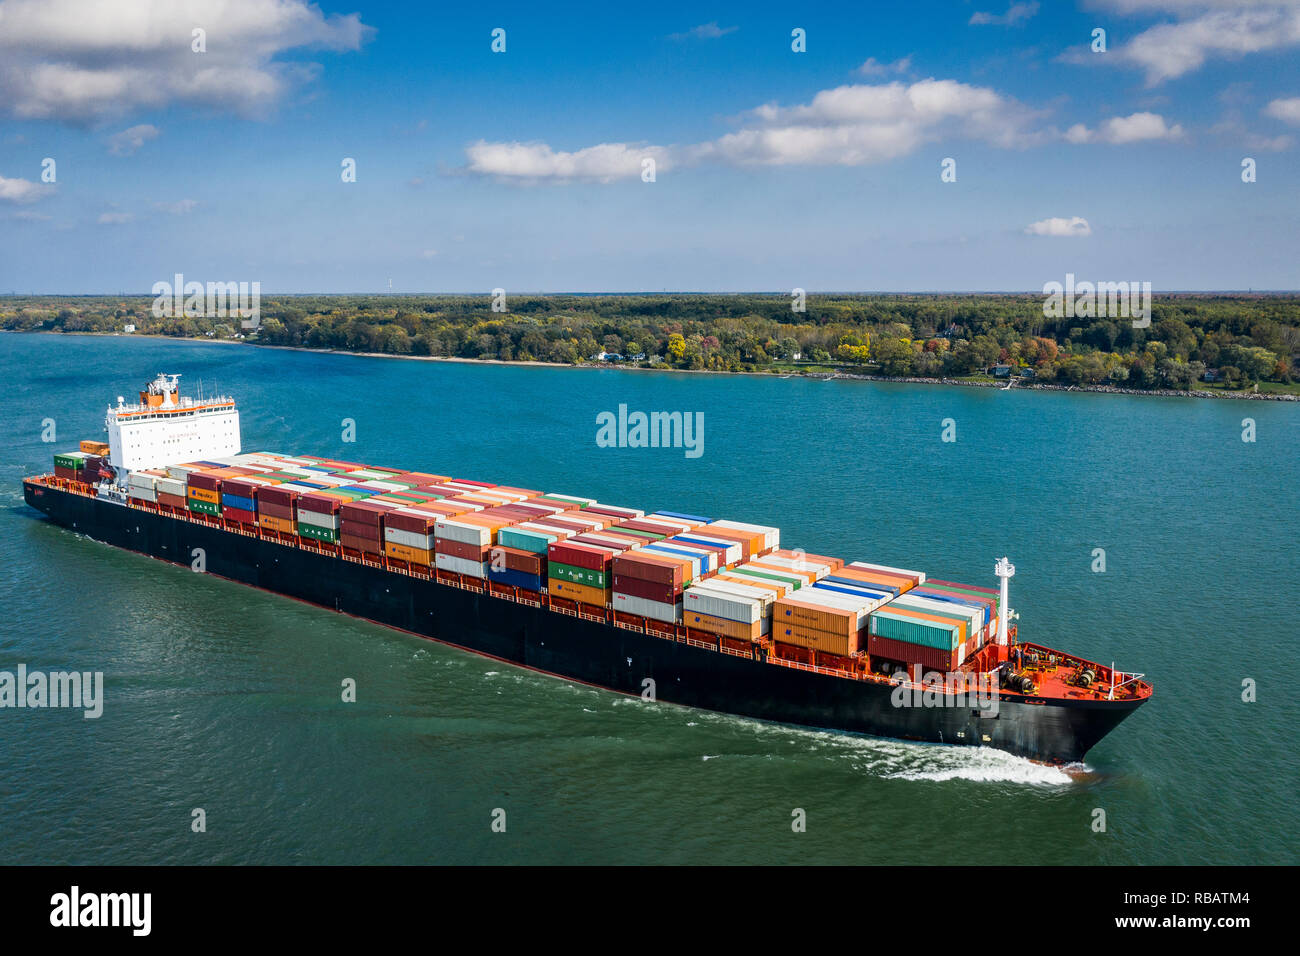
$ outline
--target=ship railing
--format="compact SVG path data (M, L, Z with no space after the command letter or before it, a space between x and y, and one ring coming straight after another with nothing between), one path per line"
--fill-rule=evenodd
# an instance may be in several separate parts
M685 635L679 640L683 643L699 648L717 651L720 645L719 642L707 641Z
M724 644L718 648L723 653L746 659L753 659L753 654L752 649L744 651L729 647Z
M850 679L859 679L859 675L853 672L781 658L769 654L767 661L795 669Z

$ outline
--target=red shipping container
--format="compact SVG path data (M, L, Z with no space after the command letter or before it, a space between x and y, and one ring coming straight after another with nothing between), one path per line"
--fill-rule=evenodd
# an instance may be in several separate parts
M292 507L268 502L258 502L258 514L288 520L294 520L295 516Z
M157 492L157 504L178 508L186 508L187 506L185 497L170 494L162 492Z
M391 529L407 531L418 534L428 534L433 532L438 515L433 513L412 513L400 510L394 510L384 516L384 526Z
M342 519L340 525L340 533L357 537L363 537L375 541L383 541L379 527L360 522L356 522Z
M468 485L481 488L490 488L497 487L491 483L459 478L454 478L450 481L463 485Z
M345 520L372 525L378 529L383 515L399 505L368 501L357 501L344 504L340 509L340 517Z
M277 486L263 486L259 487L254 496L260 508L266 504L272 504L283 507L291 507L300 493L297 489L282 489Z
M323 514L338 514L343 501L339 498L328 495L310 493L304 493L299 496L297 500L298 509Z
M567 540L573 543L601 549L610 552L610 556L630 549L631 545L617 544L613 543L608 536L604 536L602 531L598 537L596 532L577 535Z
M227 506L222 508L222 517L226 519L235 521L246 524L257 524L257 516L255 512Z
M489 559L489 555L492 545L481 546L442 538L435 538L435 552L472 561L482 562Z
M680 585L665 584L615 573L612 577L612 591L666 604L675 604L681 599L682 589Z
M998 597L999 593L996 589L992 589L984 587L980 587L935 579L928 579L917 586L924 588L927 584L931 584L952 587L972 591L976 591L986 593L994 597Z
M192 472L188 474L186 481L188 486L219 493L221 484L221 478L214 475L202 472Z
M222 493L251 499L255 498L257 491L264 486L259 483L243 479L233 478L224 480L222 484Z
M604 570L610 562L613 553L607 550L580 544L574 544L571 539L564 541L548 544L548 559L554 561L590 570Z
M544 559L539 554L505 546L498 545L492 547L489 552L488 559L492 568L499 570L502 565L508 570L514 570L540 576L543 572L543 565Z
M615 557L612 562L612 570L615 575L642 579L660 584L669 584L680 590L684 580L684 570L681 563L659 559L645 554L625 553Z
M957 669L957 652L927 647L893 639L871 635L866 646L867 651L873 658L904 663L909 665L919 664L926 670L935 670L945 672Z
M354 535L342 534L340 537L339 542L343 547L368 553L377 554L382 553L383 548L382 544L372 539L360 537Z

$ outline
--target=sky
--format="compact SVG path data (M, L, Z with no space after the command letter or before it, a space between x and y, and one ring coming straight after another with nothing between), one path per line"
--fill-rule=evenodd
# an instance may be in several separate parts
M0 0L0 293L147 294L159 280L259 282L263 293L366 292L907 291L1035 291L1072 273L1081 280L1150 282L1156 290L1295 290L1300 282L1300 0L1085 0L1074 2L759 3L471 4L259 0Z

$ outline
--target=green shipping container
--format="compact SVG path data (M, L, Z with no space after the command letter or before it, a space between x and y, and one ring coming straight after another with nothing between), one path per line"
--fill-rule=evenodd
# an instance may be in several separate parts
M870 614L870 634L921 646L948 651L955 651L958 645L959 628L956 624L945 625L934 622L910 619L884 611L877 611Z
M577 567L552 561L548 563L549 576L573 583L585 585L601 589L606 589L606 572Z
M333 529L325 528L303 522L299 522L297 526L300 536L310 538L328 543L337 543L338 539L338 532Z
M221 506L214 503L203 501L193 498L187 498L187 505L189 510L212 516L220 516L221 512Z
M662 540L666 536L650 532L624 528L618 528L614 529L620 534L633 535L649 540Z
M56 454L54 457L54 464L59 467L74 469L79 470L83 469L85 464L84 458L70 454Z
M497 543L503 546L523 550L542 555L547 555L547 544L560 539L557 535L549 535L534 531L504 527L498 531Z

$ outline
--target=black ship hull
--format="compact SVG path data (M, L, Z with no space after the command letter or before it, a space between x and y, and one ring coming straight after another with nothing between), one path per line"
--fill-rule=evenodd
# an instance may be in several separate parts
M26 502L60 525L99 541L188 567L195 547L205 549L206 572L539 671L624 693L642 695L651 680L656 700L782 723L934 743L992 747L1037 760L1061 763L1075 762L1141 704L1141 700L1056 700L1002 694L993 717L973 706L896 706L895 688L886 683L848 679L729 654L426 579L342 559L267 538L230 532L220 527L135 508L29 481L23 483Z

